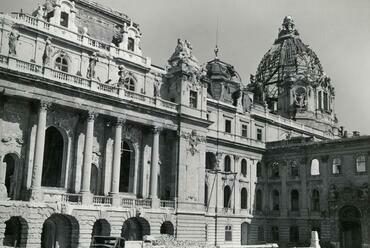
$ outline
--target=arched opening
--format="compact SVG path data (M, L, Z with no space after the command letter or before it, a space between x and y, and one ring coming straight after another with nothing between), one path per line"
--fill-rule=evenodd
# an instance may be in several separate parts
M356 172L360 173L365 172L366 172L366 159L365 155L360 155L356 157Z
M231 191L231 190L229 186L225 186L224 189L224 208L230 208Z
M229 155L225 156L224 161L224 171L226 172L230 172L231 170L231 160L229 156L227 156Z
M205 183L204 196L204 205L207 206L208 206L208 187L207 183Z
M135 87L136 83L134 78L130 77L129 77L125 79L123 84L124 84L125 89L132 91L135 91Z
M123 224L121 234L122 237L129 241L138 240L143 240L144 235L150 235L150 226L148 222L143 218L139 217L134 217L127 219Z
M277 211L281 210L280 209L279 191L278 190L274 190L272 193L272 210Z
M242 188L241 193L241 209L247 209L248 203L248 195L247 190L246 188Z
M160 234L174 235L174 228L173 224L169 221L166 221L162 223L160 230Z
M20 185L20 183L18 183L18 177L19 179L18 173L20 172L19 169L20 169L17 165L19 161L17 156L13 154L7 154L6 156L5 154L3 161L5 166L4 171L5 169L5 185L7 190L7 194L10 199L13 200L17 199L17 194L18 188Z
M90 188L90 192L94 194L94 195L98 195L100 193L99 190L99 170L96 164L91 164L91 171Z
M315 188L312 192L312 210L315 211L320 211L320 194L318 190L316 189Z
M248 236L249 224L247 222L243 222L241 225L241 245L247 245L248 243Z
M232 226L230 225L226 225L225 228L225 241L232 241Z
M247 161L244 159L242 159L241 164L241 173L245 178L247 174Z
M124 141L125 142L122 142L121 152L120 177L119 188L119 192L129 192L133 189L132 188L131 186L133 182L130 181L133 180L134 160L134 151L132 147L133 146L130 146L128 142Z
M339 211L340 227L339 226L340 232L340 248L362 248L362 240L361 217L361 213L356 207L352 206L345 206Z
M111 227L108 221L104 219L99 219L94 223L92 233L92 241L94 237L95 236L110 236L111 231ZM102 242L99 242L99 239L95 239L95 243L101 244L100 243L104 244L103 243L103 239Z
M257 211L261 211L262 209L262 193L261 189L258 189L256 192L256 209Z
M311 162L311 174L312 176L319 175L320 175L320 164L318 159L313 159Z
M262 167L260 162L258 162L256 166L256 176L258 177L262 177Z
M79 229L79 225L77 221L74 217L60 214L54 214L44 222L41 237L41 248L52 248L56 247L63 248L77 248L78 246Z
M4 246L15 247L26 247L27 244L28 226L27 222L23 218L18 216L16 217L12 216L9 220L5 221L5 226L6 224L4 235L3 244Z
M294 211L299 211L299 192L296 190L292 190L291 193L291 210Z
M64 58L66 57L62 55L58 57L57 57L55 61L55 67L53 67L57 70L58 70L68 73L68 62L66 58Z
M212 170L215 169L216 165L216 157L214 153L210 152L206 152L206 169Z
M52 126L47 129L45 135L45 146L43 163L42 178L42 186L51 187L63 187L64 185L61 179L63 167L64 144L64 140L62 135L58 129Z

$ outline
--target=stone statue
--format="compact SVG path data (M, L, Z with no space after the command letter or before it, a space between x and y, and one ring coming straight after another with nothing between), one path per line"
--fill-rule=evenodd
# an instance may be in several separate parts
M37 19L44 19L44 9L43 9L42 5L39 4L38 7L37 12L37 16L36 14Z
M154 83L154 97L160 97L160 88L161 84L160 79L159 79L156 77L155 76Z
M8 42L9 48L9 55L11 55L16 56L17 54L17 43L19 39L20 36L17 31L13 29L10 34L9 37L9 44Z
M52 52L51 41L52 40L48 37L46 40L46 42L43 55L42 60L43 62L43 66L49 66L50 64L50 60Z
M127 75L128 73L125 67L126 66L121 65L118 67L119 71L118 73L119 77L118 84L119 86L123 85L126 79L127 79Z
M95 52L90 56L89 61L89 65L87 71L87 78L91 79L95 78L95 70L96 64L98 61L98 57L96 52Z
M118 47L119 45L123 40L123 28L121 26L117 25L115 27L114 34L112 38L112 42L114 45Z

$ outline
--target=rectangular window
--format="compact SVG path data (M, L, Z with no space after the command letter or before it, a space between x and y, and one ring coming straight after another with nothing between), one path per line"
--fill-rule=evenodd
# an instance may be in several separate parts
M291 242L299 242L299 230L297 226L291 226L289 230L290 243Z
M231 120L226 119L225 122L225 132L227 133L231 133Z
M64 27L68 27L69 17L68 13L64 12L61 12L60 23L60 25Z
M328 110L329 109L328 106L329 105L328 102L328 95L325 91L323 94L324 102L324 110Z
M257 128L256 131L256 137L258 141L262 141L262 128Z
M248 125L244 124L242 124L241 127L241 136L246 137L247 137L248 133L247 129L248 131Z
M299 173L298 166L296 162L292 162L291 165L291 176L292 178L299 177Z
M322 109L322 93L320 90L318 93L318 109Z
M272 226L271 229L271 233L272 241L277 242L275 241L279 241L279 227L277 226Z
M190 94L189 104L191 108L197 108L197 93L196 91L192 91L191 89Z
M128 45L127 49L130 51L134 51L134 48L135 42L133 38L128 38Z
M365 172L366 172L366 157L363 155L361 155L356 158L356 171L360 173Z
M335 158L333 159L332 168L332 173L335 174L340 174L341 172L341 159L339 158Z

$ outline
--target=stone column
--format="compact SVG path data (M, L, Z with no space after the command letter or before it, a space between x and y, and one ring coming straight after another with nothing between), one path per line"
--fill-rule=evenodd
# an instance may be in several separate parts
M82 180L82 187L81 191L82 195L82 204L91 204L92 202L92 195L90 191L91 170L92 156L93 148L94 126L94 122L97 116L97 114L89 110L88 114L86 126L85 144L84 149L83 167Z
M120 176L121 156L122 134L122 126L124 125L125 121L124 119L118 118L117 122L115 126L115 136L114 143L113 164L112 175L111 190L111 194L113 198L113 202L112 205L115 206L120 206L119 190Z
M308 211L307 192L307 175L306 168L310 168L309 162L306 161L306 166L300 170L301 186L301 188L299 196L300 197L299 200L301 204L300 208L300 212L301 216L306 216L308 215Z
M32 175L31 188L31 200L41 201L43 197L42 191L41 190L42 172L44 153L45 137L46 125L47 111L50 106L50 103L45 101L41 101L39 106L38 113L38 120L36 136L36 140L34 160L33 171Z
M150 198L152 198L152 201L153 207L159 207L158 195L157 194L158 174L159 151L159 137L161 129L160 127L155 127L152 129L153 135L152 153L151 156L151 183Z

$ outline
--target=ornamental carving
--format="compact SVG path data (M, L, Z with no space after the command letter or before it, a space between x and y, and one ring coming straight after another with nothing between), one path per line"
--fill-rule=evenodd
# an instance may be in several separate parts
M16 56L17 54L17 49L18 41L20 37L19 33L14 29L10 32L9 37L8 45L9 47L9 55Z
M197 146L201 143L207 142L206 141L206 137L197 134L196 130L192 130L192 132L190 133L186 132L182 132L180 133L180 137L185 139L188 140L189 144L189 146L188 150L194 157L195 153L197 153L199 152L197 148Z
M140 129L130 124L126 124L128 125L124 125L122 129L123 137L125 139L130 140L134 145L140 143L142 137L142 133Z
M17 146L22 146L24 144L24 140L20 137L16 137L6 136L8 137L3 137L1 140L1 141L3 144L8 146L9 145L15 144Z
M300 110L304 110L307 106L307 93L305 88L303 87L297 87L293 93L294 103L294 107L300 109Z

